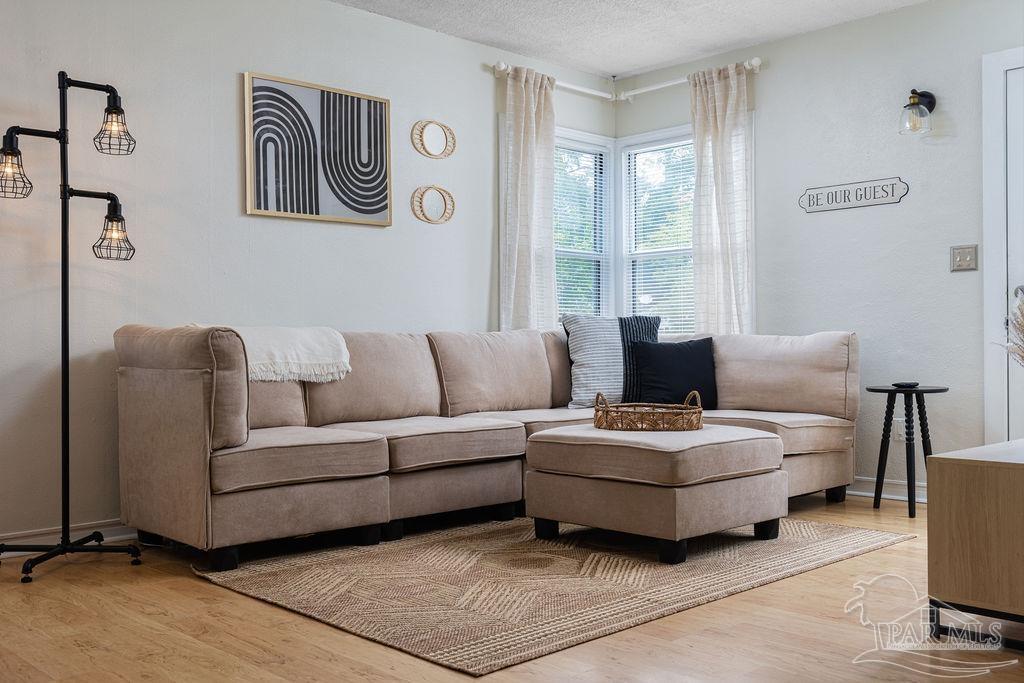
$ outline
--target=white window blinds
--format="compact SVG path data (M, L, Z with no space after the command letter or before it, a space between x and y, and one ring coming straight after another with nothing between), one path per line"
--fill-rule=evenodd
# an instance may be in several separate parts
M695 178L694 150L692 141L686 141L629 150L624 153L625 170L624 195L626 226L625 254L626 302L633 314L658 315L662 318L660 331L674 333L695 331L695 307L692 250L693 202Z
M556 292L559 314L566 313L600 314L604 312L608 293L609 270L607 259L608 231L606 185L607 156L605 151L578 147L569 143L558 143L555 148L554 181L554 232L555 250Z

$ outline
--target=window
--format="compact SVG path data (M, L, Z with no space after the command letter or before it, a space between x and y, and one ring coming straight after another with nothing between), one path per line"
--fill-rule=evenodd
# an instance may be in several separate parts
M624 173L624 189L625 247L623 256L627 307L634 314L661 315L661 332L695 332L695 312L692 248L693 199L695 180L694 150L692 140L678 140L626 148L623 153Z
M693 141L685 129L676 129L621 142L560 129L556 141L554 179L554 230L557 303L559 313L660 315L662 332L695 332L695 305L692 254L692 220L695 171ZM621 189L612 200L611 180L621 162Z
M555 149L554 178L554 210L553 221L555 248L556 294L559 314L578 313L599 315L607 311L609 272L607 253L609 223L606 188L607 179L606 168L608 156L606 149L572 140L559 139Z

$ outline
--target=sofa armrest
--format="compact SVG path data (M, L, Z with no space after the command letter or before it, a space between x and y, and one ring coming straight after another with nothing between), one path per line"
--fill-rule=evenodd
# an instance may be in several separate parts
M211 373L212 384L206 404L210 413L209 425L211 449L218 449L243 445L248 440L248 368L244 344L236 332L228 328L189 326L166 328L127 324L114 333L114 343L120 367L175 370L205 370Z
M847 384L846 419L856 421L859 414L860 394L861 394L860 379L859 341L857 334L850 332L849 336L848 347L849 359L847 373Z
M118 370L118 434L121 519L127 525L165 536L201 549L208 548L210 496L210 399L213 391L214 373L208 369L164 369L124 367Z

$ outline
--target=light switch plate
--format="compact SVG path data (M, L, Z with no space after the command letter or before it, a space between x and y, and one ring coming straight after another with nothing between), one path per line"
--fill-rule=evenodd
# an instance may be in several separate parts
M950 250L950 272L978 270L978 244L969 245L953 246Z

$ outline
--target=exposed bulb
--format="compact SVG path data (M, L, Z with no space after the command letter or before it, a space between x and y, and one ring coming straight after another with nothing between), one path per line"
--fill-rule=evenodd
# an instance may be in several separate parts
M125 122L124 111L119 107L108 107L105 111L104 118L100 130L93 139L95 147L99 152L112 155L130 155L134 150L136 142L129 132Z
M921 134L931 131L930 114L927 108L921 103L917 94L911 94L907 105L905 105L901 113L899 134Z
M28 197L34 187L25 174L21 159L21 154L18 150L4 149L0 158L0 197L7 198L23 198Z
M94 255L100 259L129 261L134 255L135 249L127 237L124 220L122 216L108 216L105 221L101 236L93 246Z

